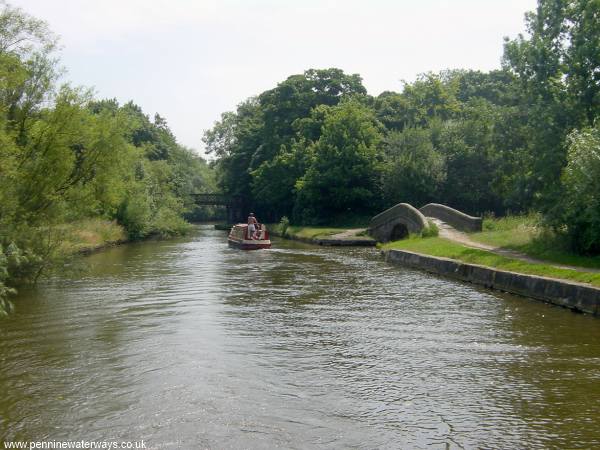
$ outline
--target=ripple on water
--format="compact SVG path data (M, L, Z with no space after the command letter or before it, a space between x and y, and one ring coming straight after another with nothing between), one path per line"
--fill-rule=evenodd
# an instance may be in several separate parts
M600 410L600 331L597 320L521 299L483 291L467 285L388 265L371 249L335 249L278 241L272 251L244 252L227 248L223 233L203 228L191 239L124 246L88 257L91 270L79 280L57 278L18 298L18 313L0 329L0 428L0 434L10 439L144 439L154 448L204 447L228 448L374 448L481 447L502 448L593 447L600 445L598 422Z

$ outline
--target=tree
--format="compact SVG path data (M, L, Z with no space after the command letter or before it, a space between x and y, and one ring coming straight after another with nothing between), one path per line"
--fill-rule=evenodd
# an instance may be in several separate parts
M409 100L403 95L399 93L388 91L384 91L374 100L374 107L377 119L382 123L387 130L392 131L402 131L409 123Z
M447 73L442 72L441 74L428 73L420 75L414 83L410 84L406 83L402 94L407 101L407 124L411 126L426 126L428 121L432 119L446 120L450 119L460 112L460 103L456 97L458 89L458 84L456 79L449 77Z
M566 226L566 232L574 249L580 253L595 254L600 254L600 123L596 127L572 132L569 136L568 162L561 178L564 188L561 200L551 211L548 218L559 232Z
M219 184L224 192L241 197L246 208L259 207L258 212L272 216L280 215L277 208L282 207L287 208L292 192L289 185L277 195L278 199L271 203L266 193L274 194L275 183L269 177L291 163L288 152L300 142L317 140L322 124L311 113L320 105L335 105L345 98L353 96L363 96L367 93L358 75L346 75L342 70L333 68L322 70L309 69L302 74L292 75L272 89L265 92L240 104L235 112L225 113L211 130L206 131L203 139L209 152L216 155ZM288 176L284 178L289 181L292 177Z
M500 153L496 145L495 129L499 116L498 112L499 108L480 98L469 101L464 107L464 112L461 118L444 123L436 146L446 159L446 179L441 194L443 202L455 208L472 213L482 213L488 211L502 212L502 200L495 190L498 177L502 174L499 168Z
M370 212L378 206L379 192L378 180L379 176L380 152L379 147L382 138L381 125L375 120L374 112L355 100L351 100L334 107L320 107L327 108L320 138L312 146L311 151L313 155L306 173L295 185L298 192L295 216L302 221L309 222L347 212L360 213Z
M6 125L16 131L19 143L24 143L27 132L27 128L44 103L52 98L54 85L61 72L56 58L52 54L57 49L58 37L50 31L46 23L29 15L18 8L13 7L4 2L0 2L2 9L0 13L0 63L3 77L2 90L3 109L6 114L7 121Z
M203 140L206 145L208 153L214 153L218 158L216 165L217 171L217 183L224 193L240 197L243 204L246 208L252 203L251 188L252 179L250 174L255 154L261 145L261 138L263 122L260 106L256 98L251 98L239 105L236 112L223 114L221 121L217 122L212 129L205 132Z
M279 151L282 144L289 144L296 131L293 124L297 120L309 116L311 110L320 105L332 106L338 104L341 99L357 95L365 95L366 91L358 74L346 75L342 70L334 68L320 70L310 69L299 75L292 75L272 89L264 92L258 97L262 114L263 124L262 128L261 145L254 156L251 169L257 168L262 162L272 159Z
M386 206L391 206L401 202L410 203L418 207L435 200L440 201L436 197L446 177L444 156L434 148L431 137L431 130L419 128L407 128L401 133L393 132L385 140L384 152L385 156L382 177L382 187Z
M276 221L285 216L292 216L296 194L296 183L304 174L311 159L312 146L306 140L294 141L288 147L284 145L279 153L272 160L263 162L252 174L252 188L254 200L257 210L269 220Z
M532 164L531 171L534 175L532 182L539 206L545 209L551 208L560 198L560 174L566 163L567 142L565 137L574 129L592 125L600 112L600 87L598 71L600 64L600 28L598 14L600 4L599 0L539 0L537 10L526 15L527 30L531 37L526 39L522 34L517 39L505 41L504 66L516 75L524 94L522 100L528 112L529 139L528 144Z

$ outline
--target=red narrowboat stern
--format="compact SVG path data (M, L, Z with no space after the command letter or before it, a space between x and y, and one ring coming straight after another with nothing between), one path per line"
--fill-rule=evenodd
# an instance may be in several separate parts
M271 243L268 232L263 224L257 225L257 230L252 237L248 232L248 224L237 224L232 227L228 239L229 246L235 247L244 250L266 249L271 248Z

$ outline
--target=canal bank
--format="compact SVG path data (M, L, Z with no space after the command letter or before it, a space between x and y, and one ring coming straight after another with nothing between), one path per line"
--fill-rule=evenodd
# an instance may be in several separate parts
M600 289L586 284L527 274L517 273L474 264L466 263L452 259L421 254L408 251L391 249L382 252L386 261L395 264L422 270L439 275L471 283L488 288L527 297L560 306L576 311L588 313L596 316L600 316Z

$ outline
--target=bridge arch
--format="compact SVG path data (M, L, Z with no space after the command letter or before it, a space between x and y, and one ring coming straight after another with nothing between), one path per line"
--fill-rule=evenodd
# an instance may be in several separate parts
M369 227L369 234L377 240L381 242L387 242L393 240L401 239L408 236L409 233L420 233L425 229L429 227L428 221L422 213L411 205L406 203L400 203L372 218Z

